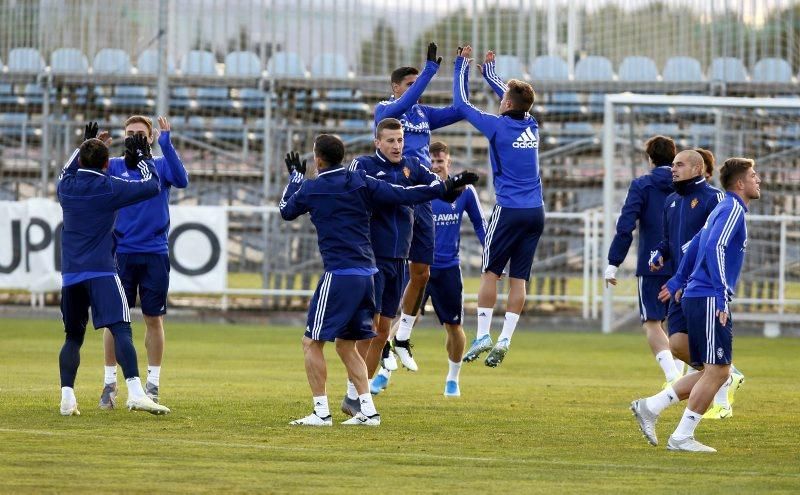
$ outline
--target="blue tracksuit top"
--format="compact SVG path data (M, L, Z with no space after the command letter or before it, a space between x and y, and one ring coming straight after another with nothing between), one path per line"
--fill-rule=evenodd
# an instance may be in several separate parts
M663 225L663 235L662 239L650 254L649 262L654 262L660 255L664 259L664 268L656 273L660 274L665 269L669 269L668 273L674 273L677 269L685 251L694 236L703 226L707 218L724 196L722 192L709 184L704 177L699 177L684 186L683 190L670 194L664 203L662 219Z
M343 274L366 274L375 273L375 258L370 233L370 218L374 208L384 208L388 205L408 205L438 198L444 193L444 184L440 181L426 185L404 188L368 176L364 170L350 171L337 165L321 172L315 180L305 180L300 173L294 173L280 200L279 209L284 220L292 220L308 212L317 231L318 243L325 271Z
M171 187L186 188L189 181L188 174L180 158L171 143L168 131L163 131L157 140L164 156L154 158L155 166L160 180L161 190L159 195L148 200L123 208L119 211L114 230L118 253L145 253L168 254L168 233L170 224L169 207L169 199ZM142 175L136 170L128 170L123 157L116 157L109 160L108 174L115 177L138 180Z
M408 258L412 238L413 216L414 212L412 207L401 205L390 205L377 208L373 211L370 223L371 239L375 256L383 258ZM404 156L400 162L395 164L389 161L381 152L376 150L375 155L364 155L353 160L348 168L352 171L364 170L368 176L393 184L403 186L427 185L440 182L439 177L433 173L415 157Z
M663 226L663 210L666 198L673 190L671 167L666 165L654 167L651 172L633 180L629 188L626 198L616 225L616 234L612 241L608 255L608 263L617 267L624 261L633 240L632 234L638 223L639 233L638 254L636 276L670 276L673 272L672 267L666 266L657 272L650 272L648 263L650 253L660 242L664 231Z
M472 185L468 185L463 193L452 204L440 199L432 200L433 218L435 226L435 239L434 262L431 267L438 270L460 265L459 252L461 235L460 230L463 214L466 210L476 234L483 247L485 242L486 224L476 190Z
M160 190L160 180L155 166L151 160L139 162L141 178L136 180L121 179L95 169L79 168L78 158L79 150L75 150L62 170L57 187L57 196L63 211L62 256L62 285L67 286L101 276L116 275L115 248L112 232L118 209L157 196Z
M672 295L687 282L682 297L715 297L715 309L728 312L727 301L733 298L744 259L747 241L747 233L745 215L748 210L742 199L734 193L726 192L723 199L710 214L704 226L692 240L679 267L677 274L668 281L667 285Z
M526 112L507 112L499 116L482 112L469 103L466 87L466 75L469 69L469 64L465 58L457 56L455 66L453 96L455 106L465 119L485 135L489 141L489 150L497 204L505 208L535 208L543 206L542 184L539 171L538 154L539 139L538 124L535 119Z

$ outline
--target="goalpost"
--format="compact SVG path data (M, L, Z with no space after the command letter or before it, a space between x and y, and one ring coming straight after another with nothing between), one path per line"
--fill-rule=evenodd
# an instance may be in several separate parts
M800 307L800 300L786 298L787 281L793 284L800 281L800 254L796 248L788 249L787 239L800 239L800 218L797 214L796 197L800 183L800 99L654 95L622 93L605 95L602 146L603 178L603 251L599 254L604 263L615 232L615 224L628 186L633 178L646 172L646 159L643 153L643 142L652 135L661 134L674 138L679 149L700 147L709 148L716 156L717 168L730 156L745 156L755 158L763 183L761 200L754 202L747 218L749 234L748 252L734 304L748 306L747 320L768 322L784 315L786 309ZM636 294L616 295L614 288L603 288L602 329L605 334L614 330L615 322L626 321L616 316L632 315ZM632 278L636 253L633 245L621 271L623 278ZM711 183L718 186L717 173Z

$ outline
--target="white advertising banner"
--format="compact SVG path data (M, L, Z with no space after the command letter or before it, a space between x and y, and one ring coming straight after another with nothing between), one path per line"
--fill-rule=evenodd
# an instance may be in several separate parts
M35 198L20 202L0 201L0 288L22 289L38 292L60 290L62 214L59 203L46 199ZM220 207L170 206L171 226L169 238L171 274L170 279L170 290L174 292L218 292L225 289L227 281L227 217L225 209Z

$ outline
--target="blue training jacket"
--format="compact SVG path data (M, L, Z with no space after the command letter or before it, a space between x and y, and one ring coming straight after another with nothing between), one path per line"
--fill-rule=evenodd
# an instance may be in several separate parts
M189 180L188 174L180 158L172 145L168 131L163 131L157 140L164 156L153 158L160 180L161 190L159 195L148 200L123 208L119 211L114 230L118 253L145 253L168 254L168 233L170 225L169 202L171 187L183 188L187 187ZM137 170L128 170L123 157L116 157L109 160L108 172L111 176L135 180L140 179L142 174Z
M370 223L371 239L375 256L383 258L408 258L412 236L414 208L403 205L390 205L377 208L373 211ZM376 150L375 155L365 155L354 159L349 166L349 171L364 170L368 176L396 185L403 186L429 185L440 182L439 177L433 173L415 157L404 156L400 162L395 164L388 160L381 152Z
M695 234L702 228L707 218L724 196L722 192L709 184L704 177L698 177L690 181L678 191L674 192L667 197L663 207L663 235L662 239L650 254L649 263L655 262L660 255L664 261L664 268L657 272L650 272L660 274L666 268L668 273L674 273L679 265L684 253Z
M654 168L651 172L633 180L629 188L626 198L616 225L616 234L612 241L608 255L608 263L617 267L624 261L633 240L632 234L638 223L639 233L638 254L636 276L670 276L673 272L672 267L666 266L657 272L650 272L648 263L650 251L660 243L664 231L663 226L663 210L666 198L673 190L672 185L672 175L670 166L662 165Z
M742 199L734 193L726 192L724 198L711 213L702 229L695 235L686 251L675 276L668 281L667 286L672 295L685 284L684 297L715 297L715 310L728 311L727 302L733 298L744 259L747 241L747 233L745 215L748 210Z
M101 276L116 275L115 248L112 232L118 209L157 196L160 190L160 178L152 160L140 161L138 165L141 175L139 180L128 180L114 177L95 169L79 168L78 158L79 150L75 150L64 167L58 180L57 195L63 211L62 256L62 285L67 286Z
M538 152L539 141L538 124L534 118L526 112L507 112L500 116L482 112L469 103L466 87L466 79L470 64L464 57L456 57L453 93L454 104L464 118L485 135L489 141L490 158L497 204L505 208L534 208L543 206L542 184L539 171Z
M312 222L317 230L318 244L325 271L341 274L371 274L376 272L373 246L370 237L370 218L374 208L386 208L386 205L411 204L439 198L444 192L444 183L440 181L426 185L405 188L372 178L363 170L350 171L337 165L320 173L316 180L305 180L299 172L292 175L279 203L280 214L284 220L292 220L305 213L310 212Z
M435 239L434 262L431 268L438 269L449 268L460 264L459 252L461 235L460 231L463 213L466 211L473 225L476 235L483 246L485 242L486 230L486 223L475 188L469 184L462 193L452 204L440 199L432 200L433 218L435 226Z

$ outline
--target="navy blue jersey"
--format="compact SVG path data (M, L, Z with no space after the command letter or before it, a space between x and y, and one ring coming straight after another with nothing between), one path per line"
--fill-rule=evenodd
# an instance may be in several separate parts
M746 206L739 196L728 191L709 216L704 226L692 240L679 267L678 272L667 284L672 294L686 282L686 287L682 297L714 297L716 310L727 311L727 301L733 297L743 263L747 241L747 232L745 220Z
M483 247L485 241L486 231L486 223L475 188L470 184L461 195L452 204L442 200L435 200L431 202L435 227L435 238L434 261L432 268L442 269L460 265L459 253L461 224L463 214L466 210L476 234Z
M662 221L663 225L663 237L650 254L650 262L655 262L659 256L663 258L665 268L655 273L673 273L677 269L685 251L694 236L703 226L707 218L723 197L724 193L708 184L704 177L700 177L688 182L679 192L674 192L667 197L663 207Z
M375 109L374 116L375 127L382 120L386 118L396 118L402 122L404 133L404 155L418 158L422 164L429 166L431 161L429 149L431 131L458 122L463 118L453 106L447 107L433 107L419 104L418 101L430 81L438 70L439 65L432 61L428 61L423 71L407 91L397 99L393 97L388 100L379 102Z
M637 178L632 181L619 217L616 224L616 234L612 241L608 255L608 261L610 265L618 266L622 264L634 239L632 234L638 223L639 232L638 255L636 276L669 276L673 274L672 267L664 267L658 272L649 272L649 252L657 246L663 235L663 211L665 199L672 191L672 175L670 166L663 165L654 168L650 173Z
M428 185L404 188L370 177L363 170L349 171L338 165L322 172L316 180L304 180L301 174L295 173L284 191L279 207L283 219L292 220L308 212L317 231L318 243L325 271L341 274L366 274L375 273L375 258L370 237L370 219L374 207L385 209L386 205L403 204L407 205L431 200L444 194L444 183L438 180Z
M160 190L160 180L153 161L139 161L140 180L128 180L114 177L95 169L79 168L78 160L79 150L75 150L62 170L57 188L57 195L63 211L62 258L62 284L66 286L101 276L116 275L115 250L112 232L118 209L156 196Z
M408 206L400 205L395 205L376 208L373 212L370 222L371 241L376 256L387 258L408 258L412 235L414 209ZM432 172L415 157L404 156L400 163L392 163L379 150L373 155L364 155L353 160L348 168L352 171L364 170L368 176L393 184L406 187L420 185L427 185L440 182L438 176Z
M160 180L161 190L159 195L151 199L120 209L114 231L117 244L117 253L145 253L168 254L168 243L167 239L170 221L169 212L169 199L171 187L184 188L188 186L188 174L180 158L171 143L168 131L163 131L159 136L158 141L164 156L153 158ZM108 175L135 180L142 179L138 170L130 170L126 167L124 158L116 157L109 160Z
M538 153L539 139L537 122L529 113L511 111L499 116L482 112L469 103L466 88L466 76L470 65L464 57L456 57L453 96L455 106L464 118L485 135L489 141L489 151L497 204L505 208L537 208L543 205L542 186L539 170Z

